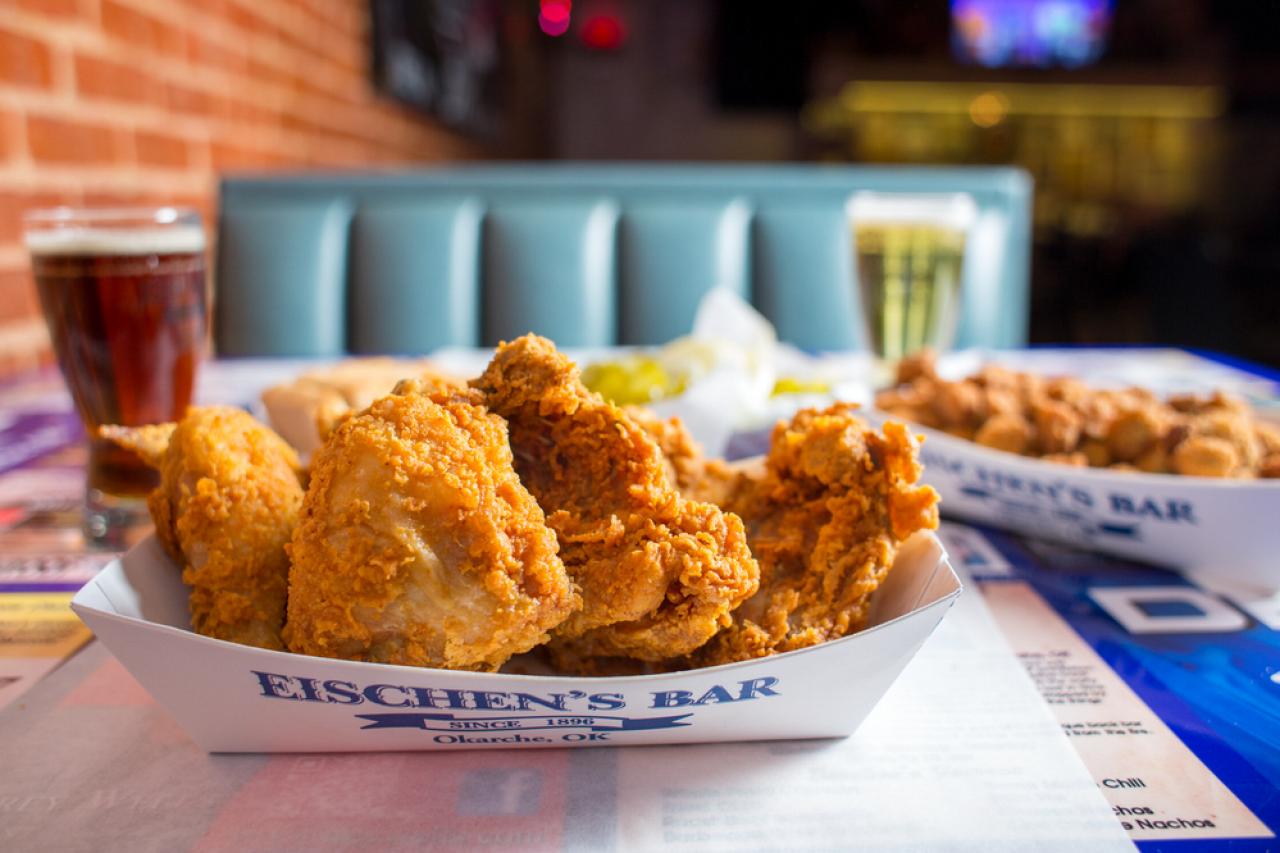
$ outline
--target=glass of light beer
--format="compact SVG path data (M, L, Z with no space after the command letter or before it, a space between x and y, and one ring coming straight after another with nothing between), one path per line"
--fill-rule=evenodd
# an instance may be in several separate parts
M962 270L967 237L977 211L972 198L965 193L925 194L858 192L851 198L847 210L856 258L856 282L871 350L884 362L894 362L927 346L944 351L953 345L959 318Z
M96 437L96 427L107 424L140 425L178 420L191 402L197 368L205 349L207 319L205 237L197 212L167 207L150 209L77 210L64 208L28 212L24 218L24 235L42 308L60 368L90 439L83 528L86 538L93 546L123 548L127 532L146 520L145 496L157 483L158 475L133 454Z

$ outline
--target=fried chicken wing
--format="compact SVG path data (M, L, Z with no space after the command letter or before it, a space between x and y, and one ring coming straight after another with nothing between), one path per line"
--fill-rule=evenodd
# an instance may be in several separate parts
M298 520L303 498L297 455L280 437L240 409L220 407L192 408L179 423L140 427L103 426L99 434L133 451L161 473L161 483L147 498L160 543L182 567L184 582L191 587L190 606L193 628L204 635L269 649L282 649L281 630L285 615L288 561L284 548Z
M557 553L557 544L540 508L515 475L504 421L457 395L430 397L408 384L340 424L315 456L301 522L288 549L292 560L286 641L291 651L327 657L457 669L490 670L547 639L548 632L580 606L581 600Z
M742 521L711 504L687 499L679 493L657 443L630 415L583 387L576 367L547 340L530 335L500 347L484 374L472 383L491 409L507 419L519 476L547 513L547 521L556 533L564 563L582 589L584 606L554 631L553 652L560 667L570 667L585 656L610 655L658 661L690 652L703 644L729 620L729 612L756 591L759 569L747 548Z
M746 521L751 548L761 566L760 590L733 613L733 623L692 656L686 666L714 665L803 648L852 633L865 627L869 598L889 572L900 544L916 531L937 527L937 495L931 487L915 485L921 473L916 442L901 423L887 423L881 433L868 429L850 404L837 404L824 410L805 410L775 428L764 474L733 496L728 506Z

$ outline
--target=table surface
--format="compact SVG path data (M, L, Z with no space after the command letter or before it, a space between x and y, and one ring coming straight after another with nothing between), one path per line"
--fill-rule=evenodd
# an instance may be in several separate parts
M1193 636L1149 642L1082 604L1085 589L1105 572L1108 582L1194 588L1174 574L952 524L943 534L970 589L856 734L846 740L669 747L351 755L205 755L98 642L90 642L34 687L11 652L12 690L26 690L0 713L0 847L7 849L345 849L372 844L395 849L789 849L1063 849L1165 849L1274 849L1280 818L1280 679L1280 601L1223 588L1209 592L1250 615L1238 636ZM77 529L84 456L78 427L56 372L44 371L0 385L0 616L12 602L64 600L113 555L87 551ZM1089 376L1171 387L1230 385L1262 402L1277 395L1270 377L1174 351L1077 351L1004 354L1003 360L1045 369L1067 364ZM239 361L206 366L199 400L254 405L260 389L300 371L299 362ZM1099 697L1091 708L1060 700L1064 680ZM1150 790L1134 793L1123 786L1144 778Z

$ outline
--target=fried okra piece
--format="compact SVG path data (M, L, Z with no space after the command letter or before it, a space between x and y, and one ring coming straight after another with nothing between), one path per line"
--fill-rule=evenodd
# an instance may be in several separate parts
M1232 476L1240 461L1235 447L1228 440L1212 436L1191 436L1177 446L1172 455L1172 468L1177 473L1185 475L1220 478Z

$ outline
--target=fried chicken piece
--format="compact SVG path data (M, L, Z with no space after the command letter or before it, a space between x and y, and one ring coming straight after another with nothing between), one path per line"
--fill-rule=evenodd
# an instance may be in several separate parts
M878 392L875 400L877 408L902 419L931 428L940 428L944 426L936 415L932 404L937 384L934 380L924 377L915 379L911 384ZM989 391L983 405L987 411L992 411ZM1020 412L1020 407L1015 405L1007 411L1015 413Z
M1231 442L1224 438L1197 435L1188 438L1179 444L1171 456L1172 469L1178 474L1216 478L1229 477L1239 464L1239 455Z
M1061 376L1049 378L1044 385L1044 391L1049 399L1066 403L1076 408L1090 396L1091 390L1085 383L1073 377Z
M933 402L933 408L939 422L944 429L972 432L980 422L982 413L986 409L985 399L982 389L972 384L961 382L954 383L939 382Z
M490 408L509 421L511 444L520 478L537 499L559 541L561 558L582 590L584 606L555 630L552 648L561 667L585 656L606 655L659 660L691 652L729 621L729 613L757 590L758 568L747 548L742 521L711 504L687 499L679 493L658 444L632 416L583 387L576 366L545 339L529 335L501 346L483 375L472 382Z
M182 579L191 589L189 601L193 628L203 635L268 649L282 649L281 630L285 615L288 563L285 547L298 521L303 497L297 455L279 436L240 409L221 407L191 408L179 423L135 428L110 426L101 428L100 435L130 449L161 472L161 483L147 498L158 538L172 558L182 566Z
M1251 414L1249 404L1242 398L1234 394L1218 389L1207 395L1192 393L1182 393L1170 395L1166 401L1169 406L1179 412L1192 415L1215 411L1230 411L1245 415Z
M407 377L417 377L423 384L442 391L464 387L462 380L440 372L429 361L399 359L386 357L351 358L328 367L308 372L287 383L268 388L261 397L272 425L300 454L308 455L316 450L343 419L368 407L373 401L386 395L398 381Z
M897 384L902 385L909 384L920 378L937 379L936 367L937 357L936 351L931 348L924 348L900 360L897 365L896 370Z
M1081 445L1080 452L1085 456L1088 466L1101 468L1109 466L1112 461L1112 457L1105 441L1099 438L1086 438Z
M1148 451L1159 439L1165 430L1164 420L1156 407L1139 407L1120 415L1111 422L1106 434L1106 444L1111 458L1118 461L1132 462Z
M504 421L479 406L455 397L407 393L389 395L340 425L314 457L303 517L288 548L292 561L286 642L292 652L344 659L471 670L495 670L509 658L547 640L548 633L581 604L541 509L516 476Z
M917 459L917 442L902 424L889 422L881 433L868 429L850 404L837 404L824 410L805 410L775 428L764 474L729 505L747 521L750 545L761 567L760 591L734 612L733 623L689 659L690 665L712 665L760 657L815 645L862 629L867 621L869 598L889 572L900 544L918 530L937 527L937 494L931 487L915 485L923 469Z
M162 468L169 445L177 424L171 422L130 427L117 425L105 425L98 428L98 436L132 452L148 466L158 471Z
M1088 396L1075 404L1082 417L1082 431L1085 444L1095 442L1100 443L1105 451L1108 459L1110 458L1110 449L1107 445L1107 438L1113 422L1121 411L1116 393L1109 391L1099 391Z
M1031 411L1034 421L1040 449L1044 454L1073 454L1079 445L1082 431L1082 419L1075 409L1067 403L1047 398L1031 404Z
M1071 467L1088 467L1089 463L1088 457L1085 453L1077 451L1046 454L1041 457L1044 461Z
M1249 475L1258 465L1263 455L1264 449L1262 442L1248 413L1239 409L1226 407L1214 407L1195 417L1192 422L1191 427L1193 433L1223 439L1232 445L1238 457L1238 466L1243 467L1246 471L1237 471L1236 475Z
M1260 464L1258 472L1258 477L1266 479L1271 479L1280 478L1280 453L1272 453L1263 458Z
M1169 454L1161 442L1156 442L1139 456L1133 463L1136 468L1147 473L1167 473L1169 462Z
M1272 422L1258 421L1255 424L1255 434L1258 446L1262 457L1259 463L1258 476L1262 478L1280 478L1280 426Z
M679 418L662 419L644 407L626 407L624 411L656 441L668 465L669 473L680 492L686 497L720 506L726 503L740 484L742 475L738 467L717 459L708 459L699 444L695 441Z
M1033 437L1032 425L1019 415L1009 414L998 414L987 420L974 436L974 441L981 445L1008 452L1021 454L1027 450Z
M1280 454L1280 425L1273 423L1259 420L1254 423L1256 439L1263 455L1268 457Z

